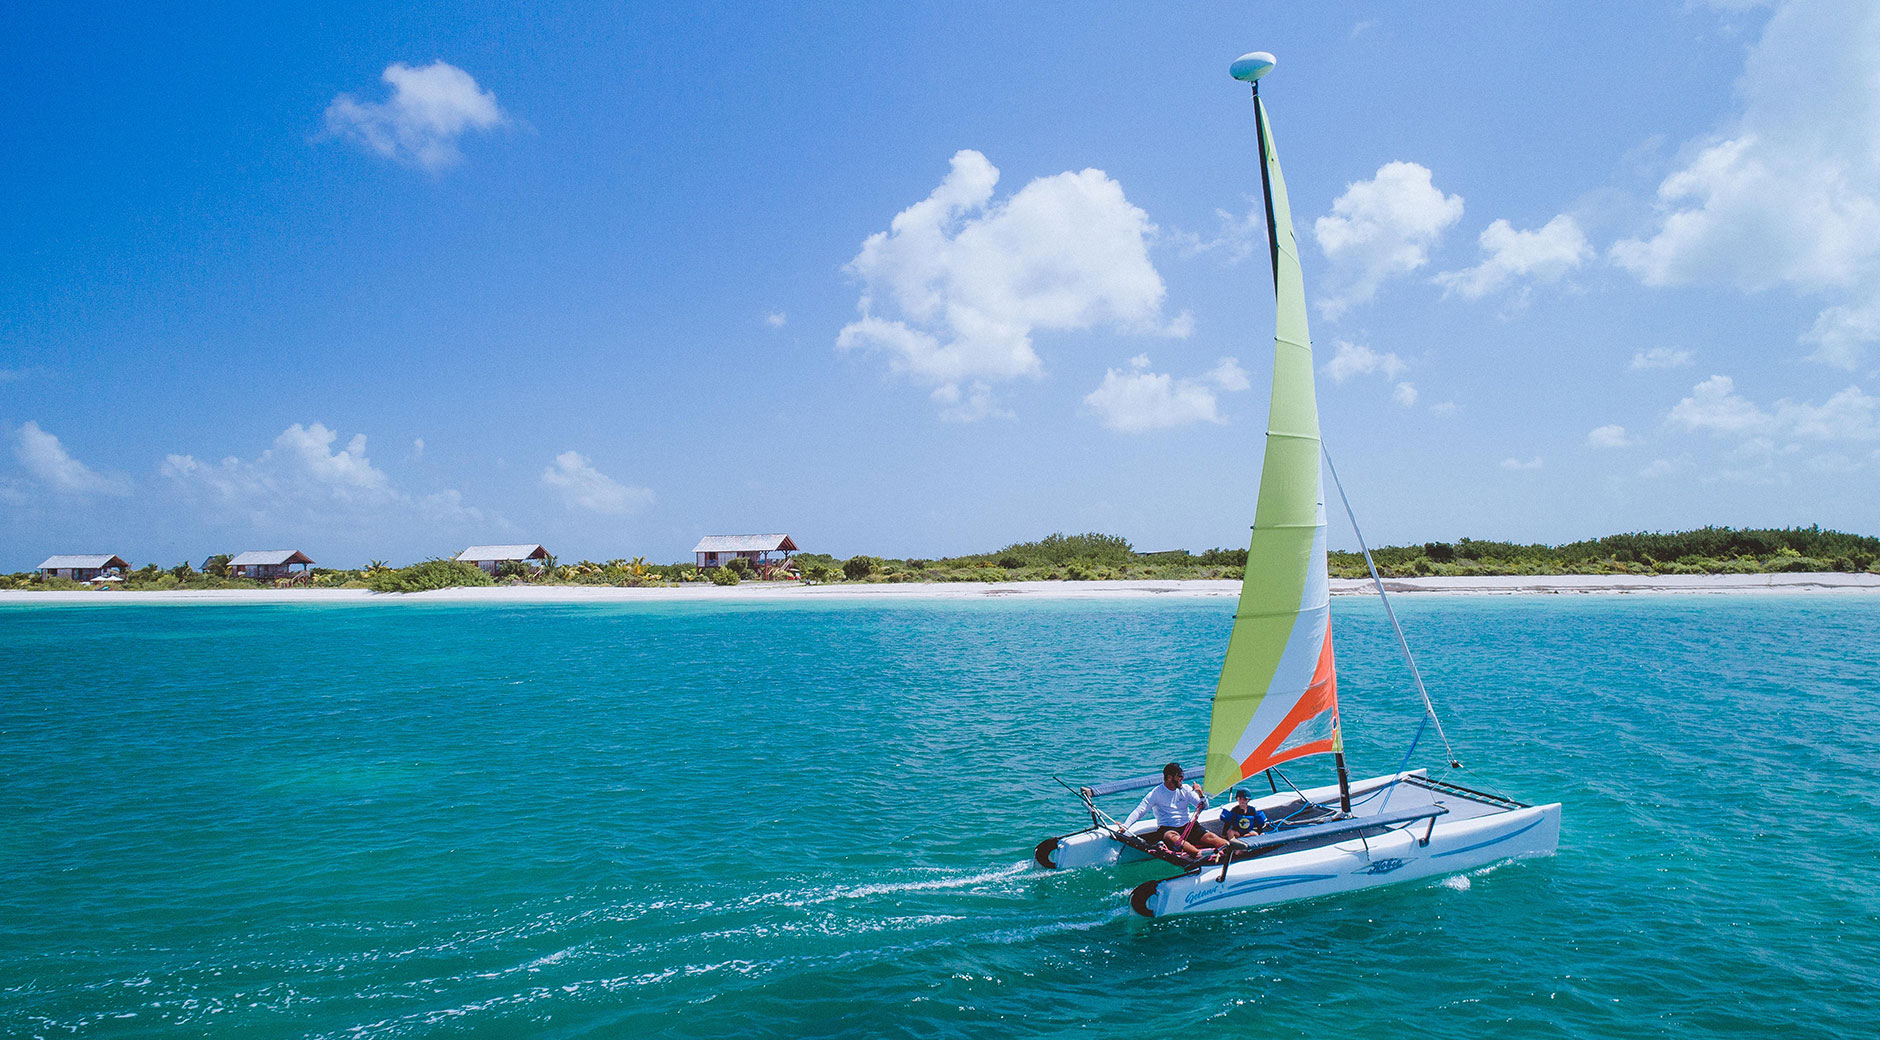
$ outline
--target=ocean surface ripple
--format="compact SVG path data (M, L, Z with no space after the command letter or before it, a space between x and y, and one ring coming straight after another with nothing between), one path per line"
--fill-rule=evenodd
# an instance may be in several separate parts
M1200 747L1232 608L1229 601L935 601L789 604L0 606L0 751L0 1035L26 1037L531 1037L1399 1035L1572 1038L1880 1035L1880 601L1865 597L1654 597L1406 598L1398 608L1465 768L1458 780L1565 806L1560 855L1422 883L1257 910L1149 922L1127 911L1126 892L1159 868L1054 874L1030 864L1032 845L1083 823L1054 774L1074 783L1149 772ZM1395 768L1419 713L1379 608L1343 600L1335 608L1341 702L1357 775ZM1441 768L1441 748L1426 734L1416 764Z

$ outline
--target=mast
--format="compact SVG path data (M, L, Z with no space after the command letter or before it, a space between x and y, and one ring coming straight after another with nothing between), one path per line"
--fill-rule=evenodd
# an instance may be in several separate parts
M1259 96L1259 78L1273 66L1269 55L1267 67L1256 72L1249 80L1253 99L1260 153L1264 204L1268 233L1270 260L1276 296L1279 291L1280 265L1280 251L1273 190L1273 171L1277 166L1277 157L1273 154L1270 133L1263 104ZM1342 734L1335 729L1333 744L1341 811L1349 815L1351 808L1348 772L1342 744ZM1286 216L1290 231L1290 212Z
M1257 503L1240 598L1212 710L1204 787L1214 794L1274 765L1311 755L1342 753L1331 637L1324 501L1313 363L1304 286L1285 184L1256 81L1275 65L1271 54L1253 53L1236 60L1230 72L1253 85L1276 309L1272 390Z

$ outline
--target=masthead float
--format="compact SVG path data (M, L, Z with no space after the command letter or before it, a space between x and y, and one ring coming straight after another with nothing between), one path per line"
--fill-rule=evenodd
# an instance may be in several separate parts
M1244 54L1230 65L1230 75L1235 79L1254 84L1257 90L1257 81L1275 67L1276 59L1270 52L1257 51Z
M1303 276L1286 189L1258 82L1277 64L1270 53L1253 51L1232 62L1230 75L1251 85L1269 238L1275 313L1272 392L1261 473L1242 588L1213 703L1200 793L1215 795L1262 776L1270 792L1254 802L1271 824L1198 857L1161 838L1166 824L1120 825L1095 804L1103 796L1178 782L1153 775L1077 788L1092 823L1086 830L1040 842L1035 856L1044 867L1065 868L1157 859L1181 869L1180 875L1136 885L1130 903L1145 916L1260 905L1457 872L1512 858L1551 855L1558 844L1560 804L1534 806L1408 770L1416 739L1396 772L1352 783L1346 774L1331 626L1322 457L1313 360ZM1333 757L1337 784L1301 789L1279 767L1325 754ZM1202 808L1181 834L1221 830L1222 809ZM1435 713L1403 642L1427 726ZM1371 565L1378 594L1386 594Z

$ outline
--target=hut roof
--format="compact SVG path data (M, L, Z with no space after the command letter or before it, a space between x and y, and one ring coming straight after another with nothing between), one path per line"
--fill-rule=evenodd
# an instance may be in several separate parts
M797 547L787 534L756 534L752 535L709 535L702 538L693 551L697 553L707 552L772 551L798 551Z
M128 568L128 562L118 556L110 554L84 555L68 555L51 555L40 565L39 569L99 569L111 567Z
M464 562L486 562L521 561L533 559L546 559L549 554L545 548L538 544L524 544L520 545L492 545L470 546L455 559Z
M266 550L264 551L244 551L229 560L228 566L237 566L297 564L310 564L314 562L303 553L297 550Z

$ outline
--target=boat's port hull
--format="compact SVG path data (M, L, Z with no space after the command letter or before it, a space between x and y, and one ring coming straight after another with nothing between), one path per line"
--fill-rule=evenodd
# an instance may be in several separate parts
M1138 913L1151 917L1268 905L1431 877L1456 874L1506 860L1555 854L1558 842L1561 805L1553 803L1452 820L1438 817L1433 826L1420 824L1382 834L1294 852L1282 852L1233 862L1224 875L1220 867L1203 867L1170 879L1146 882L1134 889L1130 901Z

